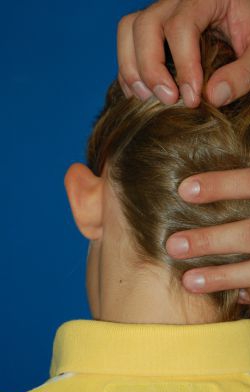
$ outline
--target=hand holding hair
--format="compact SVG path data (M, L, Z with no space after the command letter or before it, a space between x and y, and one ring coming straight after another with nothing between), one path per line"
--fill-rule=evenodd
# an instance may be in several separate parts
M207 228L203 228L176 233L170 237L167 242L167 251L173 256L180 259L205 255L217 254L250 253L250 219L246 219L239 221ZM184 180L179 187L179 194L186 201L192 203L207 203L222 200L245 199L250 199L250 168L243 169L213 172L204 173L190 177ZM240 303L250 303L249 286L250 288L250 260L236 264L213 267L200 268L186 272L183 277L183 284L190 292L206 293L237 288L247 289L249 290L241 290L241 294Z
M208 100L215 106L219 107L232 101L250 91L250 0L159 0L144 10L129 14L121 19L118 27L117 40L119 73L118 78L121 86L126 96L135 95L143 100L147 100L152 94L156 95L163 103L172 104L178 100L179 90L165 65L166 61L163 42L167 39L177 71L179 89L187 107L197 107L200 102L200 97L203 80L199 42L201 33L209 26L216 27L222 30L235 50L237 57L235 61L216 70L208 82L206 90Z
M167 40L177 69L178 85L186 106L193 108L199 106L203 79L199 41L200 35L209 25L222 30L234 49L237 59L217 69L211 76L206 85L206 93L208 101L218 107L229 103L249 92L250 86L250 0L224 0L161 0L142 11L130 14L122 18L119 24L117 37L119 72L118 79L127 98L134 94L145 101L154 93L163 103L172 104L178 100L179 96L178 88L165 64L167 61L164 49L164 41ZM167 251L173 256L181 259L203 255L250 252L250 219L207 228L196 229L174 234L167 240ZM193 176L184 180L179 189L179 193L185 201L197 203L205 203L219 200L250 199L250 169L238 169L224 172L211 172ZM193 292L206 293L237 288L246 289L250 287L250 260L238 264L201 268L185 272L183 279L184 287ZM239 302L250 303L250 290L241 290L242 297Z

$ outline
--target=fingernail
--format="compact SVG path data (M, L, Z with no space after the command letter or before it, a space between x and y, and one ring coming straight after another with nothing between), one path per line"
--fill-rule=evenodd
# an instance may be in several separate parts
M205 277L202 275L194 275L190 274L189 276L188 274L184 276L183 282L186 288L192 291L195 291L205 287Z
M155 95L162 103L167 104L174 104L176 101L174 94L174 92L168 87L164 85L158 85L154 87L153 91Z
M199 181L195 180L193 181L185 181L180 185L179 190L182 196L193 199L192 198L199 195L201 190L201 187Z
M142 81L137 81L132 84L132 88L135 93L137 97L144 101L148 99L149 97L153 95L152 93L146 86Z
M174 237L170 239L167 244L168 251L171 255L176 256L180 256L184 255L188 252L189 248L189 243L187 239L183 237Z
M185 83L180 87L180 91L185 104L188 107L192 107L196 104L199 97L196 95L193 89L189 84Z
M212 95L211 100L214 105L218 107L230 102L232 93L231 89L228 83L224 81L222 82L220 82L214 89Z
M248 292L244 289L240 289L239 292L239 297L244 300L249 301L250 301L250 296Z

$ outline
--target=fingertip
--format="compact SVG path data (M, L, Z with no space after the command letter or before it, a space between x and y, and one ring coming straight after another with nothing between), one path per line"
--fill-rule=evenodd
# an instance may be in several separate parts
M190 108L194 108L200 105L200 98L199 94L196 94L194 90L190 84L189 83L185 83L180 87L180 91L185 105Z
M205 276L201 274L196 271L195 272L191 270L192 271L188 271L185 273L184 274L182 278L182 283L185 288L189 291L193 293L202 293L204 292L206 283Z
M216 83L212 83L207 86L206 94L209 101L216 107L220 107L229 103L233 100L233 96L232 89L230 85L227 81L220 81Z
M186 201L195 201L196 198L200 195L201 189L201 185L198 179L193 179L187 178L181 183L178 189L178 192L181 197Z
M168 105L175 104L177 101L179 96L178 89L175 87L169 87L165 84L158 84L153 88L153 92L156 97L163 103Z
M248 52L247 50L242 57L217 69L214 73L210 78L207 84L206 89L206 94L210 103L217 107L223 106L228 104L238 98L249 92L250 69L249 68L250 52L250 48Z
M132 86L131 86L136 96L143 101L145 101L150 98L153 94L152 94L151 90L149 90L145 84L140 80L133 82Z
M179 90L175 82L165 64L159 63L156 62L156 59L150 61L150 56L153 57L149 52L147 61L145 58L143 65L142 62L138 70L140 74L142 80L145 84L159 100L163 103L168 105L175 104L179 97Z
M175 234L168 238L166 245L167 252L168 252L170 256L177 258L182 258L187 257L187 255L190 249L190 245L188 239L179 233Z

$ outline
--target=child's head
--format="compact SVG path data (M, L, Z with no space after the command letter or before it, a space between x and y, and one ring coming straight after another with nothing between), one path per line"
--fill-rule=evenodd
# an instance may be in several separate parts
M99 242L99 246L94 257L100 260L108 246L113 248L114 260L125 254L130 263L139 269L148 265L166 266L172 277L173 291L181 287L180 279L184 271L197 267L233 263L248 259L250 255L218 255L198 257L186 260L175 260L166 253L166 241L171 234L178 231L221 224L248 218L250 214L250 200L222 201L201 205L186 203L179 197L178 188L182 180L191 175L203 172L250 167L250 94L227 106L220 109L214 108L203 99L200 106L194 110L186 108L181 99L174 105L166 106L153 97L144 103L134 97L126 99L117 80L109 88L104 108L97 120L88 144L88 157L89 169L75 166L66 184L75 219L82 233L88 238ZM222 65L235 59L232 49L216 32L208 30L203 34L201 43L202 63L204 74L204 85L214 70ZM237 305L238 289L208 295L207 298L217 306L219 315L218 320L232 320L243 317L244 306ZM178 81L172 66L172 73ZM71 178L78 186L72 185ZM94 282L97 277L90 277Z

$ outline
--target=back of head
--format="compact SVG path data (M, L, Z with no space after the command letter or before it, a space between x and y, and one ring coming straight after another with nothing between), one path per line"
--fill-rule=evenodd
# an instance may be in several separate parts
M106 162L108 166L108 175L120 201L125 216L128 222L134 247L143 263L167 263L173 271L173 276L179 281L184 271L197 267L235 263L249 258L248 254L216 255L199 257L183 260L175 260L166 253L166 241L171 234L178 231L221 224L241 220L250 216L250 200L222 201L201 205L185 203L178 194L178 188L183 179L197 173L250 167L250 93L228 106L217 109L207 103L203 93L200 107L193 109L186 108L181 98L176 104L167 106L154 97L142 103L137 97L125 98L118 81L114 81L108 90L105 106L97 120L88 144L88 157L89 165L96 175L100 175ZM215 69L235 59L235 53L219 31L208 29L203 33L201 41L202 64L204 72L204 86ZM238 289L208 294L217 305L223 321L235 320L246 316L246 306L237 305ZM170 62L168 66L177 80L174 67Z

